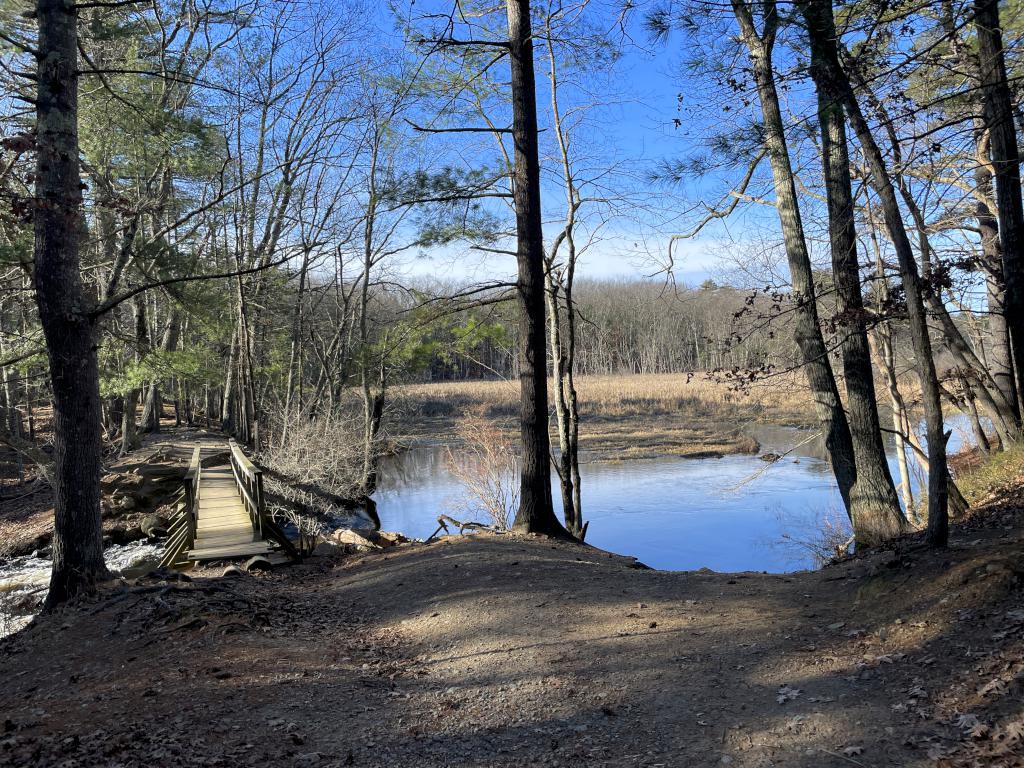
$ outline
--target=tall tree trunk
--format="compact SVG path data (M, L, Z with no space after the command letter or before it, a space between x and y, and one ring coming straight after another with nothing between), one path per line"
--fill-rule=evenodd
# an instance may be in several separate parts
M556 467L559 478L565 526L572 535L581 541L585 540L588 524L583 521L578 437L579 423L578 399L575 384L576 351L577 345L573 291L577 254L575 241L577 213L582 203L571 168L568 138L559 101L559 76L550 18L545 31L551 89L551 115L558 145L566 200L566 217L562 232L553 245L551 255L545 267L552 363L556 389L555 403L556 423L559 440L559 454ZM556 267L556 258L562 245L565 252L564 269ZM564 300L564 327L560 306L560 292Z
M39 31L37 61L37 137L34 275L36 300L47 348L53 395L54 415L55 516L50 590L44 606L47 610L79 593L91 590L96 583L109 576L103 558L100 506L101 443L101 415L98 368L93 329L80 279L81 188L77 120L78 63L77 58L77 9L63 0L37 0L35 11Z
M547 310L555 391L554 395L556 424L559 441L559 453L555 463L563 505L563 517L566 529L581 542L585 537L586 527L582 518L579 488L578 451L573 439L573 416L570 410L570 385L569 356L566 351L567 339L563 340L559 302L560 282L550 266L546 274Z
M133 387L125 396L122 417L121 442L120 454L123 456L138 447L136 415L141 392L138 387ZM141 297L135 297L133 301L136 342L136 362L140 361L148 352L149 345L148 328L145 315L145 300Z
M940 390L933 358L921 282L914 254L903 220L896 193L881 151L864 117L848 76L840 64L836 36L827 36L817 42L821 47L821 75L829 80L829 90L839 96L870 168L870 181L881 203L884 221L897 256L906 299L911 339L918 368L926 423L928 456L930 469L928 479L928 541L933 546L946 546L948 539L948 472L946 460L946 444L948 436L944 429ZM812 13L826 20L833 28L831 0L808 0L807 4L814 6Z
M242 443L253 444L258 429L256 425L254 367L253 362L253 341L249 319L248 304L245 293L245 284L240 273L236 277L237 305L238 315L237 322L238 358L237 376L235 422L235 434Z
M363 408L363 463L361 485L363 495L368 496L375 492L378 480L377 439L383 413L385 393L385 352L381 349L379 363L379 391L374 393L370 375L378 368L371 359L371 345L369 321L369 311L371 296L371 281L375 260L375 234L378 199L377 178L379 155L382 139L381 126L376 125L372 143L368 173L367 205L363 229L363 257L359 307L360 379ZM385 338L382 348L388 343Z
M985 276L986 288L986 323L988 347L986 357L987 367L997 387L1011 407L1015 422L1019 427L1020 419L1020 405L1018 401L1009 333L1005 315L1005 288L1002 270L1002 256L997 219L993 211L993 176L989 151L988 131L982 123L975 128L976 165L974 175L977 199L975 205L976 217L980 233L982 270Z
M1018 394L1024 380L1021 369L1024 364L1024 204L1022 200L1019 150L1013 118L1013 105L1007 77L999 13L998 0L975 0L975 25L977 33L979 64L984 104L984 117L989 129L991 154L996 184L997 212L1002 249L1003 274L1005 290L1004 315L1009 332Z
M856 481L856 465L849 427L829 360L818 317L812 269L806 243L773 72L772 55L778 18L774 2L764 3L765 22L763 35L757 33L752 14L745 0L731 0L743 40L747 46L764 119L765 141L773 176L777 208L782 228L793 290L795 339L798 345L838 487L851 521L856 525L857 519L853 513L851 493Z
M158 432L163 409L162 396L158 380L154 380L150 385L145 402L141 419L143 431ZM159 350L162 354L175 351L180 331L181 317L180 311L176 308L171 310L162 335Z
M516 220L518 277L517 288L519 311L519 373L521 385L521 437L522 441L520 506L515 517L514 528L521 531L563 536L567 533L554 514L551 491L545 324L544 257L541 205L535 75L529 0L506 0L508 22L514 152L513 191Z
M908 463L906 442L903 437L903 426L907 408L899 388L896 365L893 321L885 320L874 325L872 337L879 367L883 373L890 400L897 464L900 480L899 491L902 498L907 519L916 526L921 524L914 500L913 487ZM883 307L889 302L890 289L885 270L878 234L870 208L870 198L868 198L868 212L869 236L874 249L875 269L878 279L876 290L876 307Z
M292 327L292 334L287 375L285 404L280 437L280 444L282 448L286 445L291 415L293 393L298 390L297 418L301 414L303 407L302 376L303 370L302 338L303 300L310 253L308 248L304 248L297 289L297 294L293 312Z
M231 340L225 374L225 380L220 412L221 427L224 432L233 434L236 427L235 413L236 401L238 357L238 330L236 324Z
M857 543L873 545L895 537L905 531L905 522L888 465L881 434L860 282L852 185L843 107L830 87L830 81L821 71L821 40L833 38L836 33L828 18L820 18L812 4L801 3L809 31L811 54L811 74L816 86L829 224L831 250L841 342L848 406L848 417L856 466L856 482L851 491L851 513Z

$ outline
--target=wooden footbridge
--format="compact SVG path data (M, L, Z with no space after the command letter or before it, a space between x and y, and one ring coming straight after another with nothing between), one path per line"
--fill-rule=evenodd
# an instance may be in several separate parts
M262 472L246 457L234 440L229 442L229 460L223 465L204 467L199 446L193 449L178 510L170 525L168 544L160 564L167 567L180 567L196 562L234 559L263 556L272 562L300 557L295 546L265 510Z

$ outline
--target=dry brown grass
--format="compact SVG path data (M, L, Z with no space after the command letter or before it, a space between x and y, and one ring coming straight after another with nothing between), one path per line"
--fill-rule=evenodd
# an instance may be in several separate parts
M702 374L627 375L625 376L589 376L576 379L581 408L586 416L617 417L686 411L693 414L729 418L739 413L745 418L753 414L763 415L765 421L807 421L808 391L801 375L786 375L759 382L739 392L729 382L715 381ZM444 382L402 386L398 391L401 397L427 417L448 415L455 411L484 410L495 416L513 412L518 406L519 385L516 380Z
M756 443L742 433L743 425L751 423L781 423L805 426L813 423L814 414L802 375L781 376L738 390L727 382L715 381L702 374L579 377L577 384L580 400L582 448L605 458L643 458L667 454L692 456L756 451ZM404 386L395 391L403 410L400 422L410 437L430 437L445 440L450 439L459 420L469 415L487 418L511 430L518 412L519 382L498 380L447 382Z

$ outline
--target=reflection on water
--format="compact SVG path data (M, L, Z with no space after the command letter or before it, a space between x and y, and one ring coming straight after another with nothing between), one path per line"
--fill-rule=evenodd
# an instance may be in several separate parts
M749 430L761 445L761 453L789 454L775 463L766 463L757 456L745 455L703 459L669 458L639 461L585 463L582 467L582 495L584 516L590 523L587 540L596 547L635 557L658 569L689 570L705 567L720 571L791 571L816 566L809 552L791 542L812 539L825 519L843 524L846 519L820 436L795 428L758 425ZM398 530L409 536L426 539L437 527L437 516L455 508L464 491L448 470L445 447L423 445L393 458L382 467L382 483L375 497L383 530ZM949 451L959 450L969 434L962 419L953 418ZM556 510L562 508L559 493L553 485ZM893 477L898 479L895 460L891 458Z
M770 466L756 456L731 456L719 459L681 459L677 457L639 461L586 463L582 466L584 515L590 522L588 542L602 549L635 556L651 567L676 570L706 567L724 571L761 570L780 572L814 566L807 553L779 545L785 534L806 539L822 510L842 508L819 440L812 440ZM448 470L444 447L423 445L395 457L383 467L381 487L375 496L383 530L398 530L412 537L426 538L437 528L436 516L451 509L462 496L462 488ZM767 427L753 431L764 453L783 453L807 438L807 434L793 428ZM557 508L561 505L557 489L553 489Z

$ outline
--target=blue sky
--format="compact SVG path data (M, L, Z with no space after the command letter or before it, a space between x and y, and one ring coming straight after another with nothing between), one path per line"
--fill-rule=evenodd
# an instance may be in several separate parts
M693 96L701 84L691 81L680 64L676 39L663 43L652 43L637 14L625 29L630 41L621 46L621 57L608 70L589 75L579 87L563 91L563 110L597 98L603 105L589 110L576 140L591 146L595 168L603 162L624 166L617 184L637 204L602 226L598 239L580 259L579 275L585 277L636 277L657 276L666 260L670 235L687 228L692 216L685 215L700 201L717 204L717 179L695 179L680 186L670 186L649 180L661 161L700 153L702 132L716 124L716 115L701 114ZM405 270L412 275L480 281L505 277L515 271L511 258L467 256L463 247L450 246L408 256ZM696 239L674 243L676 279L692 285L718 273L719 253L733 241L743 240L733 222L724 226L713 226ZM538 103L543 125L548 108L549 92L542 53L537 54ZM542 192L548 203L554 202L553 218L558 216L557 204L564 193L557 184L546 184ZM558 221L551 221L549 233L558 229Z

